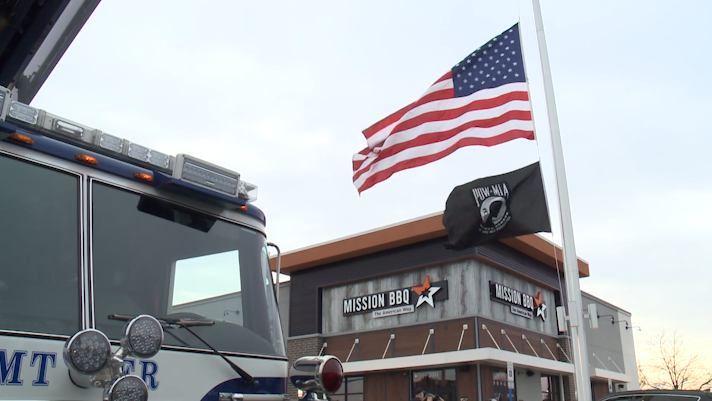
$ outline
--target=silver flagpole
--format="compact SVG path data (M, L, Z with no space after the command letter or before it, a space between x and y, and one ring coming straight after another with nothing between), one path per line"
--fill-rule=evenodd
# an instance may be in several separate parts
M571 332L573 361L575 371L576 397L579 401L591 401L591 389L586 338L582 325L583 321L582 301L579 280L578 260L576 254L573 229L562 146L560 136L560 131L546 43L540 7L539 0L533 0L534 20L535 24L546 99L552 145L554 165L557 183L557 189L560 208L564 263Z

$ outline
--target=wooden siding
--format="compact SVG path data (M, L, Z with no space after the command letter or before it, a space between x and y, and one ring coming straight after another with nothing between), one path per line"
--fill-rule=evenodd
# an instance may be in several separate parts
M594 400L598 400L609 394L608 387L608 383L606 382L592 381L592 388L594 399Z
M545 334L518 328L491 320L478 318L480 346L482 348L497 348L498 345L500 349L515 352L515 348L520 353L539 357L552 360L560 360L559 351L556 346L557 341L556 338ZM550 353L541 341L542 338L551 351ZM550 354L554 353L555 358ZM487 329L483 329L483 324ZM496 341L497 346L492 340ZM526 339L522 337L524 335Z
M477 401L478 398L477 393L477 369L476 365L466 365L457 369L457 383L458 399L461 397L467 397L469 401Z
M359 335L359 360L381 359L388 345L388 341L392 333L391 329L390 330L382 331L363 333ZM393 356L393 347L390 345L386 356Z
M388 372L368 374L364 375L364 400L375 400L392 401L409 400L409 370L397 370Z
M428 335L431 326L426 324L427 325L408 327L395 330L395 338L392 344L395 350L395 356L398 357L416 355L422 354L424 349L425 348L425 353L431 353L432 344L429 340L429 347L425 347Z
M327 347L324 351L325 354L334 355L342 362L346 362L355 340L358 337L355 335L347 335L343 336L326 338ZM358 345L357 343L349 360L355 360L358 356Z
M389 346L385 358L421 355L425 347L425 354L457 351L463 324L467 324L468 328L462 338L461 350L472 349L476 347L475 336L475 330L479 330L480 347L497 347L482 326L484 323L501 349L516 352L501 330L504 329L519 353L535 356L534 350L539 357L551 360L555 360L542 344L541 339L545 341L554 354L558 358L559 352L556 346L556 338L544 334L517 328L509 325L505 325L483 318L468 318L430 324L426 324L360 333L325 337L328 346L325 352L336 356L345 362L356 337L360 342L355 346L350 358L349 362L381 359L385 350ZM435 331L428 342L428 334L431 327ZM388 340L392 333L395 337L388 346ZM521 336L525 335L531 346Z
M363 400L381 400L385 398L386 394L386 378L384 374L380 373L373 374L368 374L364 375L364 387Z
M494 394L493 371L494 368L488 365L481 365L480 369L481 373L482 393L484 400L489 400Z
M391 401L408 400L410 391L409 387L410 379L408 370L399 370L386 373L386 400ZM372 398L375 400L379 398Z
M453 321L437 323L433 325L434 330L434 334L431 340L434 347L434 352L442 352L457 351L461 336L462 336L462 342L460 350L475 349L475 319L462 319ZM463 332L463 325L467 324L468 328Z

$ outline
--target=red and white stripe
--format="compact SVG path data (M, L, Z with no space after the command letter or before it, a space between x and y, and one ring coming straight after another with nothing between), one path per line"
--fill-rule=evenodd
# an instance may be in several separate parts
M363 131L369 146L353 156L353 182L360 193L400 171L424 165L441 159L466 146L494 146L519 138L535 140L527 83L512 83L489 89L480 90L468 96L455 98L452 77L449 72L435 82L417 101L396 112Z

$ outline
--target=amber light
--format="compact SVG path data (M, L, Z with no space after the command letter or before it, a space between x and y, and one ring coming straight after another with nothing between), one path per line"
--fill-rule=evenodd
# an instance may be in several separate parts
M247 206L245 205L241 205L240 207L239 205L239 210L243 211L247 211Z
M78 161L80 161L95 165L98 165L98 160L94 157L88 155L82 154L76 154L75 157Z
M136 172L135 174L134 172L134 178L144 181L149 182L153 182L153 176L152 176L149 174L140 172Z
M34 139L26 135L23 135L18 133L14 133L8 137L10 138L10 139L24 143L30 145L34 145Z

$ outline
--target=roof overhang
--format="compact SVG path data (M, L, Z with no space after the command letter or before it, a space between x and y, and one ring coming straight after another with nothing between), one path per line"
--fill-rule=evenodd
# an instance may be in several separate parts
M349 362L342 363L345 374L350 374L394 370L465 364L471 364L477 362L484 362L499 366L506 366L507 362L512 362L516 368L531 369L553 374L566 373L570 374L574 372L574 366L568 363L517 353L491 348L473 349L420 355L372 360Z
M505 367L508 362L512 362L516 369L533 369L547 374L574 373L574 366L569 363L491 348L474 349L401 357L349 362L343 362L344 374L350 374L441 366L449 366L482 362L497 366ZM612 382L621 383L628 383L632 380L627 374L595 368L590 371L590 379L605 380L611 379Z
M606 380L611 379L611 381L616 382L627 383L631 382L631 378L627 374L607 370L598 368L593 368L595 369L591 369L590 376L593 378L601 380Z
M447 237L447 232L442 222L442 212L388 226L304 248L282 253L281 260L281 273L288 275L298 271L408 245L433 239ZM563 254L561 248L539 235L532 234L523 236L505 239L500 242L541 262L564 273ZM579 277L586 277L590 275L588 262L578 258ZM270 259L272 270L276 270L276 255Z
M0 2L0 85L13 89L13 99L29 105L61 58L100 2L100 0L5 0Z

